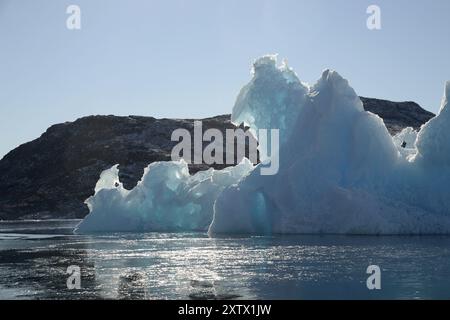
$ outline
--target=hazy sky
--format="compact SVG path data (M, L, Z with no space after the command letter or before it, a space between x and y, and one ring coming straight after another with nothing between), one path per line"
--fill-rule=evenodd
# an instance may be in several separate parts
M436 113L443 93L444 82L450 79L450 1L446 0L369 0L215 0L0 0L0 157L16 146L39 136L49 125L92 114L143 115L159 117L204 117L230 112L239 89L250 79L250 65L255 58L266 53L279 53L281 59L285 57L303 81L316 82L324 68L333 68L345 77L360 95L397 100L413 100ZM66 9L71 3L81 7L81 30L67 30L66 25ZM367 7L372 4L380 5L382 30L371 31L366 28Z

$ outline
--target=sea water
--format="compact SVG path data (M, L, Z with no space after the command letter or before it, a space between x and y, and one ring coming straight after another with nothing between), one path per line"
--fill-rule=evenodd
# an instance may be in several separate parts
M74 220L0 222L0 298L5 299L450 299L450 237L438 236L330 236L309 235L287 236L226 236L219 238L210 238L204 233L121 233L86 236L75 235L71 232L80 221ZM378 265L381 271L381 290L369 290L366 283L369 276L366 272L369 265ZM67 283L71 274L67 272L69 266L78 266L80 271L80 289L70 289Z

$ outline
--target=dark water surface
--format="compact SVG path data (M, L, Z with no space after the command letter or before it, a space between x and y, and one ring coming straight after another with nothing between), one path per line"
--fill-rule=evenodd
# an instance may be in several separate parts
M0 222L0 299L201 299L205 298L252 299L450 299L450 237L433 236L423 237L305 236L241 237L228 237L212 239L201 233L174 234L170 233L118 234L90 236L73 235L72 231L78 220L52 221ZM366 284L367 277L366 270L369 265L380 265L382 290L368 291ZM79 266L81 271L81 289L68 290L66 282L68 277L67 268L72 265Z

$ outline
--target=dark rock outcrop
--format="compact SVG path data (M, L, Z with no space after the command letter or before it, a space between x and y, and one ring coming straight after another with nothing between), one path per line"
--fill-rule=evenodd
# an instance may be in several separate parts
M395 102L384 100L370 98L360 97L366 110L379 115L384 121L390 133L393 135L399 132L406 127L412 127L417 130L419 130L421 126L435 116L433 113L425 110L416 103L414 102Z
M0 219L49 218L82 218L89 212L83 201L92 194L100 173L115 164L120 164L120 178L126 188L132 188L140 179L146 166L151 162L170 160L170 153L176 142L171 141L171 133L178 128L184 128L193 131L193 120L161 119L138 116L121 117L113 116L89 116L75 121L51 126L40 138L24 144L7 154L0 162ZM434 116L413 102L396 103L382 100L362 98L365 108L383 118L392 135L405 127L410 126L417 128ZM223 115L203 120L203 129L216 128L223 131L227 128L234 128L229 115ZM206 165L190 166L190 172L206 169ZM220 165L214 167L221 170L224 166Z

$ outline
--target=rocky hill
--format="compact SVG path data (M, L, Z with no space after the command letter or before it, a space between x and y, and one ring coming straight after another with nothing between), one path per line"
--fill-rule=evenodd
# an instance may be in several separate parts
M90 116L73 121L51 126L40 138L24 144L8 153L0 162L0 219L13 219L82 218L89 212L83 201L92 194L100 173L115 164L120 164L121 174L120 178L127 188L132 188L141 177L145 167L151 162L170 160L171 149L176 143L170 141L171 133L178 128L184 128L193 131L193 119L156 119L151 117L133 116L124 117L112 116ZM399 103L369 98L361 98L367 110L377 114L383 118L391 134L395 134L403 128L409 126L417 128L434 116L413 102L403 102ZM234 128L229 115L223 115L202 120L204 129L216 128L222 131L228 128ZM206 165L190 166L191 172L206 169Z
M365 109L380 116L384 121L388 129L391 134L396 134L406 127L412 127L417 130L421 127L420 126L435 116L434 114L428 111L424 110L421 106L414 102L395 102L384 100L370 98L360 97L364 105Z

